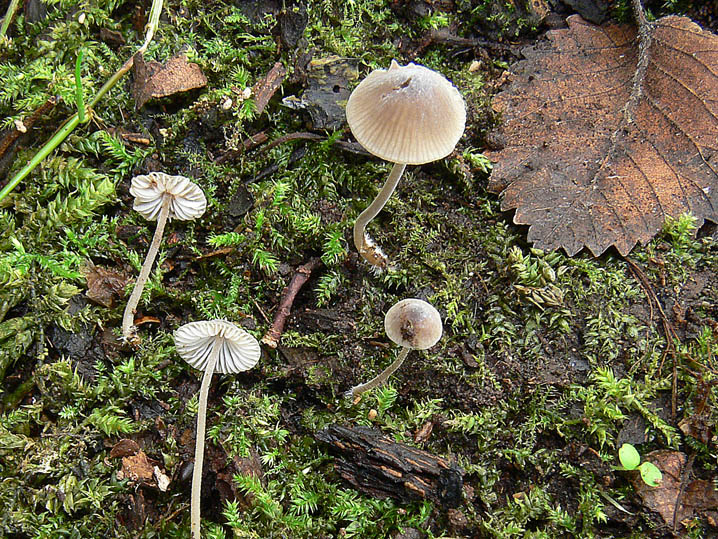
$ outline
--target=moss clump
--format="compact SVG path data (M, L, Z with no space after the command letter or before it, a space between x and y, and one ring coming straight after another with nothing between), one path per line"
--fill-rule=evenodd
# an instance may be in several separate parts
M193 95L134 108L128 84L121 84L94 108L96 122L81 127L0 208L0 506L0 535L12 537L186 537L189 525L189 483L198 379L175 355L169 335L182 321L227 317L261 338L296 267L317 256L324 262L297 297L280 349L268 353L255 373L217 378L209 397L205 532L210 537L391 537L412 527L434 536L543 537L660 534L666 527L642 505L625 477L613 471L617 448L638 421L645 436L639 452L671 447L695 455L693 473L704 478L716 473L711 447L716 421L716 333L718 250L711 227L697 232L690 216L670 221L662 235L630 255L648 280L638 281L626 261L610 253L598 259L537 251L485 190L489 165L479 151L491 122L486 82L497 75L492 62L446 44L424 43L429 31L438 27L471 38L478 17L498 34L511 35L516 27L487 16L487 2L457 2L416 15L405 8L416 3L310 1L304 6L292 3L169 0L147 58L163 61L182 49L208 75L208 87ZM370 226L370 232L387 251L398 269L374 276L350 248L352 222L376 192L389 166L340 148L345 132L323 133L323 142L296 139L267 150L236 151L248 137L262 132L270 139L307 130L308 115L281 105L283 95L303 95L305 51L321 59L333 53L359 60L360 70L414 60L447 74L467 97L469 125L457 153L444 163L410 168L388 206ZM33 151L73 110L72 68L76 50L85 49L84 90L93 92L142 39L132 4L118 1L49 1L46 16L34 22L21 12L4 43L0 109L9 129L56 93L64 99L12 153L10 172L24 166ZM401 441L456 460L466 471L462 518L431 503L378 500L350 488L333 470L333 458L312 435L330 423L373 425ZM92 303L84 296L86 261L125 275L135 274L153 229L130 211L129 178L156 168L193 177L209 195L207 218L169 234L139 309L149 317L140 349L121 348L115 340L125 298L115 291L111 308ZM406 297L421 297L439 308L447 335L429 352L412 354L409 367L353 407L339 399L343 391L389 364L392 353L383 336L382 319L389 306ZM123 458L110 458L111 449L123 438L132 438L170 482L167 492L119 474ZM288 71L283 87L261 114L244 94L279 61ZM654 291L673 330L667 337L656 304L648 305L646 283ZM306 22L293 47L287 46L287 24ZM689 523L693 536L708 532L699 515ZM149 145L122 139L125 132L138 133ZM415 443L417 432L431 427L431 435ZM672 418L674 371L677 408ZM630 519L611 500L634 513Z

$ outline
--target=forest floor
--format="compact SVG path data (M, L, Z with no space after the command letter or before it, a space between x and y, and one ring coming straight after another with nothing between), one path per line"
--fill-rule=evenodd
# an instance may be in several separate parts
M490 102L521 50L573 12L560 2L375 0L284 2L277 0L168 0L144 60L164 63L181 53L203 73L188 89L136 105L137 96L175 84L161 75L148 90L137 67L93 107L91 121L80 126L0 204L0 534L4 537L188 537L190 484L200 373L178 358L171 333L185 322L224 317L261 339L271 325L284 290L301 266L318 259L295 300L277 349L266 347L256 368L239 375L215 375L209 394L202 514L205 537L394 537L704 537L718 530L716 407L718 399L718 227L709 223L697 230L690 215L671 220L656 238L624 258L611 249L601 257L535 250L486 186L491 164L482 154L498 121ZM133 0L26 1L0 45L1 184L21 168L75 109L74 65L78 51L84 51L82 89L89 99L141 44L150 3ZM467 127L455 152L443 161L409 168L393 198L368 229L394 263L387 272L373 273L353 248L350 227L375 194L391 165L363 153L346 126L342 107L351 91L368 72L393 60L423 64L449 77L467 101ZM122 310L155 229L131 208L130 179L153 170L191 177L209 199L206 215L194 222L172 221L137 314L141 343L134 348L119 341ZM341 396L347 389L375 375L399 352L384 334L383 315L398 299L423 298L440 310L445 336L430 350L413 353L387 385L352 403ZM413 454L434 459L451 472L437 477L423 469L405 473L427 487L423 494L390 476L351 444L326 441L340 431L393 451L400 469ZM637 472L619 469L618 449L627 442L664 472L660 485L649 488ZM706 8L690 13L709 27L717 15ZM630 10L619 0L608 15L630 20Z

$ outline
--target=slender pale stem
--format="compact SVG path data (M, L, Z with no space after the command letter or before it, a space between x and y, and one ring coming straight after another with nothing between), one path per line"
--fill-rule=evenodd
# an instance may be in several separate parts
M10 179L0 192L0 202L55 149L59 146L80 123L80 113L76 113L64 123L23 168ZM152 0L150 15L145 30L145 40L142 46L138 49L137 53L144 53L152 39L158 26L164 0ZM100 89L96 95L87 104L87 108L91 108L104 97L133 66L134 56L131 56L112 76ZM3 25L0 29L0 38L6 31L11 19L10 12L16 10L19 4L18 0L12 0L8 8L8 13L3 21Z
M134 314L145 285L148 279L158 251L168 217L171 200L171 196L165 195L162 207L159 214L155 231L152 242L132 293L128 301L123 317L123 321L122 328L123 336L127 341L132 337L134 324Z
M220 350L223 342L219 340L214 343L208 363L205 368L200 390L196 432L195 451L195 459L192 479L191 496L191 539L200 539L201 513L201 487L203 460L204 454L205 433L208 395L211 379L215 369Z
M355 386L346 392L345 395L348 398L352 398L364 392L368 391L377 387L385 382L391 374L392 374L399 368L406 358L410 350L411 349L403 346L396 360L383 371L374 378L366 383Z
M78 110L78 123L85 123L90 120L86 113L82 84L81 71L84 52L80 50L76 59L75 78L76 102Z
M20 4L19 0L11 0L6 12L6 14L0 27L0 38L4 37L6 34L10 24Z
M367 257L367 243L365 237L365 230L368 224L382 209L394 191L406 167L407 164L395 163L384 185L373 201L357 218L353 230L353 237L356 248L362 257L373 265L373 261Z

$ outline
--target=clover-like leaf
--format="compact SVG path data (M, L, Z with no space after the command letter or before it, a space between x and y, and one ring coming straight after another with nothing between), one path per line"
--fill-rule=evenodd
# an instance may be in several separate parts
M643 462L639 467L641 477L646 484L651 487L655 487L659 485L662 479L662 474L660 470L657 466L650 462Z
M618 454L620 462L624 469L628 470L632 470L636 469L639 465L640 461L640 456L638 452L633 445L624 443L619 450Z

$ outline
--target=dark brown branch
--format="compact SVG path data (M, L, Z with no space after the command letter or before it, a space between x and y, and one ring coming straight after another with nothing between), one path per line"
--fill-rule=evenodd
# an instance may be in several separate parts
M362 426L350 428L333 425L315 434L317 439L329 444L334 452L341 456L335 462L335 469L340 476L358 490L371 496L382 498L390 497L404 501L427 499L440 504L445 508L454 508L461 504L463 497L463 477L464 471L455 464L422 450L403 444L397 443L377 430Z
M309 132L294 132L279 137L259 150L264 153L286 142L297 140L306 140L320 142L327 140L328 137ZM264 132L260 132L242 143L242 148L236 150L232 150L227 152L216 160L217 163L222 163L233 160L246 151L253 149L266 141L267 137ZM357 143L341 141L335 141L333 145L345 151L359 155L376 158Z
M283 291L279 306L274 318L272 325L262 339L262 343L272 348L276 348L283 332L288 317L291 312L291 308L298 292L311 276L312 272L316 270L322 263L320 258L313 258L307 263L298 267L288 286Z

